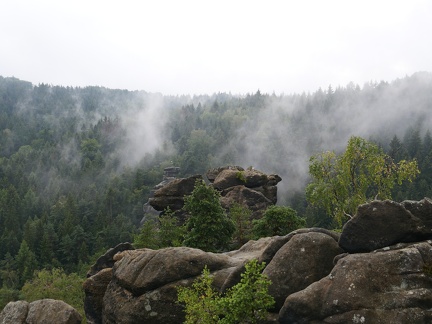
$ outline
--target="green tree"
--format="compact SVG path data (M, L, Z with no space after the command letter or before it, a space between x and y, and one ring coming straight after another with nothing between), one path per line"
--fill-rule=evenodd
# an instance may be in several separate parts
M185 303L185 324L189 324L204 323L202 324L218 323L220 314L220 294L212 287L213 279L210 274L209 270L206 266L203 270L202 276L193 282L192 287L178 287L178 302Z
M90 139L86 139L81 142L80 148L82 156L81 165L82 170L86 170L95 169L97 170L104 166L103 156L100 150L101 146L97 139L92 138Z
M351 137L344 153L338 156L333 152L326 152L310 157L309 173L312 177L312 182L306 187L306 195L309 202L313 205L322 206L328 214L333 216L340 227L348 215L353 215L358 206L374 198L391 199L391 190L397 184L401 184L404 180L412 181L419 172L416 160L409 161L403 160L396 163L376 145L359 137Z
M189 217L186 222L187 233L185 235L184 245L191 247L198 248L207 251L218 251L226 249L231 241L232 236L235 230L235 227L231 219L228 218L220 202L220 193L211 187L206 185L203 180L197 180L193 191L190 196L185 196L184 200L185 202L184 209L189 213Z
M296 211L290 207L284 206L270 206L265 211L262 218L257 220L253 220L253 226L252 231L255 237L256 238L279 235L285 235L293 231L306 225L306 221L302 218L298 216Z
M266 263L259 263L254 259L245 264L245 272L241 274L241 278L240 282L228 290L225 295L221 295L212 285L213 279L208 268L204 268L202 276L193 282L192 287L178 287L178 301L185 304L185 324L200 323L206 324L215 323L258 323L266 318L268 314L267 310L273 306L275 301L268 291L271 281L262 272Z
M174 215L174 213L169 207L165 210L163 215L159 217L159 222L160 222L158 234L159 241L160 247L181 246L184 236L186 232L186 227L183 225L179 225L177 219Z
M51 270L43 269L36 272L31 281L27 281L21 290L22 295L25 300L29 302L41 299L48 298L62 300L76 309L82 316L85 320L84 307L84 293L82 286L84 279L77 274L76 273L66 274L63 269L55 268Z
M237 246L241 246L247 242L251 237L252 224L251 217L252 211L246 207L238 203L234 203L229 210L229 216L233 221L235 225L235 231L233 235L233 238Z
M274 298L268 293L268 289L271 283L267 276L262 273L265 267L265 263L260 263L255 259L254 259L245 264L245 272L241 274L241 278L240 282L227 291L226 295L221 301L225 316L221 321L221 323L259 323L267 317L268 311L275 303Z
M7 288L0 288L0 313L6 305L10 302L12 301L16 301L20 299L20 294L19 290Z
M134 235L133 244L136 248L142 248L157 249L160 247L158 238L157 233L157 226L154 220L147 220L149 221L144 222L138 234Z
M15 258L17 270L19 281L19 288L28 280L32 278L34 270L38 269L37 268L37 260L34 252L29 249L27 242L23 240L20 246L18 253Z

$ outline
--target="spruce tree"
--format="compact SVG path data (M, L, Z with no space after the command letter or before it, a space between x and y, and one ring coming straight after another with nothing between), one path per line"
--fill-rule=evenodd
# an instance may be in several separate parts
M189 217L186 223L187 232L183 243L187 246L201 249L205 251L220 251L228 248L230 242L235 229L235 227L231 219L228 218L220 202L220 194L213 188L207 185L201 180L197 180L195 187L191 195L185 197L185 202L184 209L189 213Z

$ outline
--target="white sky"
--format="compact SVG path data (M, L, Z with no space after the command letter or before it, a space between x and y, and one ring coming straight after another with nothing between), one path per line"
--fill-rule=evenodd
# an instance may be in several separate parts
M432 1L424 0L325 1L229 0L207 1L177 0L169 1L159 0L147 1L120 0L114 1L70 0L0 0L0 76L12 76L35 83L69 86L97 85L112 88L158 92L165 94L211 94L215 92L230 92L234 94L255 93L258 89L266 93L297 93L346 84L352 81L362 86L367 81L388 81L420 71L432 71Z

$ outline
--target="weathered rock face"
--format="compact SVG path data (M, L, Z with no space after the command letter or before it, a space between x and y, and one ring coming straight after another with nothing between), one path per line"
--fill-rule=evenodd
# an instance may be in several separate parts
M180 210L184 204L184 196L191 194L194 188L196 180L203 178L199 175L187 178L182 178L176 179L171 181L154 192L154 196L149 199L149 204L154 208L159 211L163 211L168 207L174 211Z
M427 198L417 202L408 201L401 203L397 203L389 200L383 201L374 201L370 203L359 206L356 215L349 221L344 226L339 243L342 248L348 252L367 252L401 242L414 242L423 240L428 238L432 238L432 204Z
M50 299L42 299L29 303L25 301L9 302L0 314L0 323L9 324L40 324L44 323L73 324L80 324L82 321L82 317L74 308L62 301Z
M301 290L329 274L333 267L333 258L337 255L343 252L339 247L337 241L332 237L326 234L317 232L313 232L300 235L296 235L279 250L265 269L264 272L272 282L268 292L275 298L276 303L275 307L279 310L283 305L286 298L290 294Z
M303 273L306 277L319 279L330 271L327 265L332 263L333 257L340 251L333 235L327 235L325 230L313 229L292 232L284 237L271 237L249 242L238 250L220 254L206 252L196 249L183 247L177 248L169 248L158 250L144 249L123 251L114 256L115 264L112 270L112 277L100 301L102 308L99 316L91 316L99 320L91 323L181 323L184 319L183 307L177 303L177 286L182 285L190 285L202 272L205 265L211 270L216 288L223 291L239 282L246 262L252 259L265 262L270 266L274 259L274 264L284 264L284 254L291 256L297 255L292 249L300 250L300 254L304 255L300 248L321 250L318 244L323 243L330 250L321 259L329 258L317 267L306 267L298 265L297 269L304 268ZM103 278L104 269L101 272L90 277L84 285L87 294L95 295L92 289L99 276ZM268 272L269 276L273 276L275 280L287 280L272 267ZM289 262L295 265L297 261L304 263L304 259L293 259ZM307 284L304 280L303 285L299 284L297 289L303 289ZM289 245L294 238L300 242ZM297 291L296 288L289 287L291 291Z
M129 243L122 243L108 250L105 254L100 257L87 273L87 279L84 283L83 287L86 293L84 305L87 321L89 324L102 322L102 317L103 299L106 289L112 278L112 268L115 262L114 257L116 254L127 250L134 250L133 246Z
M257 170L250 169L246 170L238 166L228 166L209 170L204 176L211 184L211 185L221 193L221 204L227 211L234 203L238 203L248 208L252 211L252 218L260 218L265 210L271 205L277 204L277 184L282 179L277 175L267 175ZM184 196L192 193L197 179L203 179L200 175L187 178L173 179L158 188L149 200L149 205L159 212L164 211L168 206L182 222L185 220L185 212L181 211L184 204Z
M280 313L280 323L428 323L432 323L432 273L426 270L432 263L432 242L423 242L399 249L347 255L339 260L330 275L312 284L303 290L288 296Z
M360 206L354 218L345 225L341 234L319 228L299 229L287 235L264 238L246 243L238 250L221 254L209 253L189 248L122 250L114 255L112 251L101 266L93 267L85 284L86 296L91 296L94 300L86 298L86 313L89 308L94 323L180 323L184 320L183 307L177 303L177 286L189 286L206 265L211 269L215 287L222 292L238 283L247 261L254 259L267 264L264 272L272 282L269 291L277 302L267 323L378 323L387 324L402 323L432 323L432 240L425 240L431 231L432 219L432 204L429 199L419 201L406 201L402 203L387 201L377 201ZM212 175L216 181L216 172ZM93 304L87 305L90 300Z
M277 175L267 175L260 171L252 169L245 170L240 167L227 167L209 170L206 176L215 188L221 192L221 205L227 210L235 203L239 203L252 211L252 218L260 218L265 210L270 206L276 204L277 200L277 185L282 179Z

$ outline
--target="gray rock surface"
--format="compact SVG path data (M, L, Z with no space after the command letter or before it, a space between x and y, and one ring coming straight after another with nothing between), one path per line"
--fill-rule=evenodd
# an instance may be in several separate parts
M430 236L432 220L432 204L429 199L419 201L406 201L402 203L387 201L376 201L360 206L356 215L345 226L341 234L318 228L300 229L283 236L268 237L250 241L237 250L219 254L188 248L123 250L111 257L112 268L104 268L89 277L84 285L86 296L95 296L93 311L97 314L95 323L180 323L184 320L183 306L177 303L177 286L189 286L201 274L205 264L210 268L215 287L222 293L239 282L246 262L252 259L267 263L264 272L272 281L269 291L277 303L266 323L392 323L432 323L432 240L424 240ZM218 178L215 171L212 178Z
M329 274L333 267L333 260L336 255L340 254L344 251L339 248L337 241L333 238L323 233L312 232L299 235L295 235L282 247L278 251L265 269L264 272L272 282L268 292L275 298L276 303L275 307L279 310L283 305L286 298L290 294L301 290Z
M432 216L431 211L432 209L429 202L423 204L420 202L416 204L411 202L399 203L387 200L385 201L374 201L370 203L359 206L356 214L352 219L347 222L343 228L339 243L344 250L351 253L363 252L367 252L401 242L414 242L423 240L428 238L432 238L432 229L430 225ZM416 217L423 214L422 218Z
M28 307L29 303L25 301L18 301L14 302L9 302L4 308L0 314L0 324L21 323L25 323L26 317L27 319Z
M99 318L99 323L180 323L184 320L183 306L176 303L178 286L189 286L201 273L206 265L214 277L214 286L222 292L239 282L246 262L253 259L266 262L270 267L272 258L276 264L289 264L283 261L285 253L289 259L300 255L292 250L304 248L320 251L325 248L326 252L318 260L322 261L318 269L308 268L309 278L318 278L321 272L324 277L330 270L327 265L332 263L334 255L340 251L333 236L329 236L325 230L315 229L307 229L291 233L282 237L277 236L264 238L256 241L250 241L238 250L225 253L212 253L185 247L160 249L160 250L143 249L123 251L114 256L115 265L112 269L112 279L106 287L101 303L102 307L100 315L91 318ZM102 279L97 274L87 279L84 285L87 294L95 295L93 287L103 287L103 283L98 286L95 282ZM268 273L276 279L286 280L274 269ZM294 265L299 262L306 263L303 259L295 258L288 262ZM292 239L301 243L289 244ZM303 285L297 285L298 289L303 289ZM297 269L306 267L298 265ZM320 248L321 242L325 247ZM294 287L289 291L295 291Z
M42 299L30 303L23 301L14 302L8 303L0 314L0 323L5 324L54 324L52 323L61 324L79 324L83 321L81 315L72 307L61 300L47 299Z
M304 289L288 296L280 312L280 323L286 323L383 323L431 323L432 317L432 272L426 270L431 263L432 257L432 249L431 242L422 242L400 249L392 249L369 253L350 254L338 260L336 265L329 275Z

